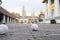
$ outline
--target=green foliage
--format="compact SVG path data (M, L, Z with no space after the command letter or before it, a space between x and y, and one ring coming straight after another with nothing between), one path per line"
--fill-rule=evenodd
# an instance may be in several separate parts
M2 0L0 0L0 6L2 4Z
M39 19L39 22L42 22L43 20L44 19Z

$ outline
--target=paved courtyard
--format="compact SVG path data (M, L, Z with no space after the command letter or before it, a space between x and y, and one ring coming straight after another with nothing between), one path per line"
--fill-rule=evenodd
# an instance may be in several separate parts
M60 40L60 24L38 24L39 26L39 31L32 31L30 27L31 24L15 24L17 23L13 24L14 23L10 24L7 24L9 28L8 34L7 32L5 35L0 35L0 40L30 40L28 39L33 40Z

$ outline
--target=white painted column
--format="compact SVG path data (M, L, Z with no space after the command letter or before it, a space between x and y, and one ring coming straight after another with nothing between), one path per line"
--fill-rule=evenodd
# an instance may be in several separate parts
M10 22L10 16L9 18L9 24Z
M5 18L5 14L3 17L3 23L6 23Z
M12 22L13 24L13 20L12 18Z
M16 23L16 20L14 18L14 23Z
M59 14L60 12L60 1L59 3Z
M14 19L12 19L12 23L14 23Z
M9 23L9 17L7 15L7 23Z
M12 17L11 19L11 24L12 22Z
M11 17L11 23L13 23L13 19Z
M10 24L11 22L11 17L10 19Z
M13 20L12 18L12 23L14 23Z
M54 3L55 6L54 11L54 17L60 16L59 9L59 0L55 0Z
M48 18L52 18L52 10L49 8L51 4L51 0L48 0Z
M45 1L45 18L43 19L47 19L48 18L48 14L47 11L48 13L47 7L47 3Z
M14 21L14 20L13 20ZM15 23L15 22L14 22Z
M14 18L14 23L16 23L16 20Z

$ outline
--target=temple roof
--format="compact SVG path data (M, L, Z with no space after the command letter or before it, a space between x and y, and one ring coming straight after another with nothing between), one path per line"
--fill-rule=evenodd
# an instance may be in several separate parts
M11 15L13 14L7 11L7 10L0 6L0 13L1 13L10 17L16 19L18 17Z

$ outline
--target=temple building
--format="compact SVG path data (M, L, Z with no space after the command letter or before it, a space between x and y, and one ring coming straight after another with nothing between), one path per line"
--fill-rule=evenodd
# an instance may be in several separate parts
M13 14L7 11L7 10L0 6L0 23L16 23L16 22L19 18L19 17L12 15Z
M41 3L45 3L46 7L45 18L47 20L55 19L57 22L58 23L59 22L60 24L60 0L45 0Z

